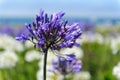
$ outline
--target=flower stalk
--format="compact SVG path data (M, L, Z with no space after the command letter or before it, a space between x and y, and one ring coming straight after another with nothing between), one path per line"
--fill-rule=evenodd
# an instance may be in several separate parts
M66 75L64 75L63 78L63 80L66 80Z
M44 55L44 59L43 64L44 62L43 68L44 66L43 76L43 80L46 80L46 72L47 60L47 52L49 51L46 51Z

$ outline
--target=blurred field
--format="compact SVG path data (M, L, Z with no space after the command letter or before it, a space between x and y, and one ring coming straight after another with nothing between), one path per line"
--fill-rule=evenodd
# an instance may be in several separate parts
M80 48L78 48L72 49L75 54L78 55L78 59L82 60L82 71L73 75L72 76L68 75L67 80L116 80L120 78L119 76L120 72L119 71L120 69L116 70L119 72L116 72L113 70L116 65L120 62L120 26L115 26L117 27L96 27L95 26L94 31L87 31L83 32L83 34L80 40L77 41L81 44ZM21 43L15 40L14 37L4 35L0 35L0 80L42 80L41 77L42 74L40 73L42 69L41 66L42 60L42 53L38 50L40 49L34 49L33 45L29 43ZM48 80L57 80L61 77L59 73L53 73L48 71ZM51 53L49 53L53 55L50 55L48 61L48 66L51 66L52 60L55 56L55 55ZM68 48L68 50L69 51L65 50L65 53L68 52L70 52ZM64 55L64 50L62 51L61 51ZM14 57L13 55L14 53Z

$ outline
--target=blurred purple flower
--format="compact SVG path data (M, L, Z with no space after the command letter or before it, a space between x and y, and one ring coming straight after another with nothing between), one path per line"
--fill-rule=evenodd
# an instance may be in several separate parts
M6 34L4 35L14 36L14 29L11 27L9 26L4 27L0 28L0 34Z
M94 31L94 23L92 22L87 22L85 25L86 28L84 29L87 31Z
M58 61L53 61L53 63L52 63L54 68L54 72L56 70L61 73L61 74L66 75L70 73L73 73L80 72L82 68L82 64L81 61L79 61L77 60L75 55L74 54L70 54L66 56L68 57L66 58L60 56L58 57Z
M81 28L81 29L83 32L88 31L94 32L94 23L92 22L80 22L79 25Z
M28 40L34 43L34 45L42 49L43 52L47 52L45 51L49 49L56 50L58 50L62 48L70 47L70 48L76 44L76 40L81 34L82 33L80 27L77 23L75 23L69 26L68 24L67 26L67 21L63 22L61 19L64 15L66 13L61 12L51 15L51 17L47 17L49 16L45 13L45 15L43 10L41 10L39 14L38 16L37 14L35 21L34 20L33 24L27 24L25 25L29 32L29 35L24 34L20 35L22 36L16 37L17 40L24 41Z

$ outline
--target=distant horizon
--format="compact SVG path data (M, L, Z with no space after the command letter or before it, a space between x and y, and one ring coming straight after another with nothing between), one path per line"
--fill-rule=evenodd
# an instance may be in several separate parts
M112 17L104 16L94 17L82 16L64 16L63 19L65 19L69 18L70 20L70 18L77 19L75 18L88 19L101 19L99 18L106 19L120 19L120 17ZM36 16L21 16L17 17L9 16L10 17L6 16L2 16L1 18L0 16L0 19L35 19Z
M75 22L86 22L99 23L107 23L105 22L109 23L108 22L115 24L113 23L120 23L120 18L108 18L102 17L94 19L86 18L88 17L85 18L81 17L83 18L73 17L64 17L63 20L67 20L70 22L68 23ZM6 17L8 18L0 18L0 24L23 24L24 25L26 23L32 23L33 19L33 18L28 17L30 18L23 18L25 17L21 18L17 18L19 17L13 18L14 17L10 18Z

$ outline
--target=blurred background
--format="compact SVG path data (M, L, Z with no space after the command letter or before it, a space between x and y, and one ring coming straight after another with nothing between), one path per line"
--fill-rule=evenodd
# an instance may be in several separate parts
M81 45L79 48L73 47L70 52L77 54L75 55L79 55L78 59L82 61L82 71L79 73L74 74L71 78L68 74L68 79L66 80L120 80L120 26L120 0L68 0L33 0L0 0L0 80L42 80L41 77L42 73L41 72L42 68L41 67L41 59L42 59L41 55L42 53L37 49L36 51L33 46L33 45L28 42L22 43L18 42L13 38L21 34L21 32L25 32L24 25L26 23L32 23L32 22L35 18L37 14L39 14L40 9L44 9L43 10L50 15L57 12L62 11L66 13L63 19L64 20L68 20L69 22L67 23L71 24L74 22L78 22L83 32L82 36L81 37L78 41ZM62 74L61 77L58 71L54 74L48 71L48 80L61 80ZM64 49L60 52L63 54L67 52L70 53L69 49ZM52 58L50 58L48 62L48 63L50 67L52 62L50 62ZM53 54L49 56L53 57Z

